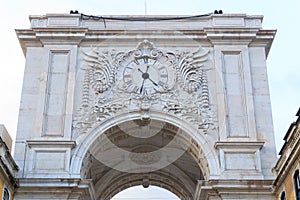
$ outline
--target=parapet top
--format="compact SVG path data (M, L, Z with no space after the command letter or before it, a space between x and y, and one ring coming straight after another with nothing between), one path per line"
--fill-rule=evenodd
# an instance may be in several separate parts
M27 47L41 47L45 45L53 45L58 44L88 46L92 45L98 42L102 42L118 35L118 41L122 40L127 45L130 41L134 42L138 38L149 38L154 37L161 40L172 42L174 41L170 37L170 33L176 32L177 41L188 37L201 42L201 46L222 45L228 45L241 44L255 46L264 46L266 51L267 56L276 32L275 30L266 30L262 29L262 22L263 16L259 15L233 14L210 14L190 16L154 15L129 15L95 16L80 14L47 14L38 16L30 16L31 29L17 29L16 32L25 55Z
M72 28L84 28L101 30L105 29L112 30L153 30L163 29L166 30L179 30L192 29L197 30L205 28L227 27L248 28L261 28L263 16L259 15L233 14L215 14L193 15L188 16L186 15L177 16L173 15L109 15L99 16L80 14L47 14L45 15L38 15L30 16L31 28L57 28L61 27Z

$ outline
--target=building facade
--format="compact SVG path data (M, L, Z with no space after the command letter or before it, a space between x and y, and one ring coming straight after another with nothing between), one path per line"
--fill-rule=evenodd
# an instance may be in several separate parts
M299 173L300 167L300 108L296 115L299 118L291 124L284 138L285 141L283 146L279 153L280 157L273 170L276 175L276 178L274 182L274 191L276 194L278 200L300 200L300 177Z
M275 177L271 169L276 163L276 155L267 74L266 60L276 31L262 29L262 16L250 16L243 14L217 14L198 16L91 16L75 13L70 14L51 14L30 17L31 28L16 31L25 56L26 62L15 149L15 160L19 167L18 175L19 187L14 199L110 199L117 193L129 187L140 185L146 187L153 185L165 188L184 200L257 199L275 199L271 189Z
M15 178L18 168L17 164L14 161L11 155L12 144L12 140L6 129L4 125L0 124L0 199L3 200L13 200L15 192L16 192L18 184L17 180Z

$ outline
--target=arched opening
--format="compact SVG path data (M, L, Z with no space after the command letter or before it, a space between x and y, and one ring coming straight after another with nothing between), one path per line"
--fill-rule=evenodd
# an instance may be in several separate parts
M160 199L169 200L179 200L179 199L176 195L165 189L155 186L150 186L149 188L145 188L141 186L135 186L124 190L115 195L111 200L133 200L137 199L142 200L156 200Z
M280 196L280 200L286 200L286 196L285 191L283 191Z
M129 119L122 118L118 123L116 118L96 127L83 139L75 152L72 163L73 171L76 170L79 163L81 164L79 173L82 178L90 180L93 185L94 195L96 199L110 199L118 193L128 188L141 185L146 186L156 186L167 190L174 194L180 199L192 199L195 193L199 180L207 180L211 174L211 169L214 175L217 165L217 157L204 136L199 133L189 125L182 123L170 123L176 121L160 114L156 115L165 119L163 120L156 118L155 113L151 113L152 117L150 121L144 121L139 118ZM209 166L213 166L210 170Z
M9 192L7 188L4 188L3 193L3 200L9 200L10 198Z

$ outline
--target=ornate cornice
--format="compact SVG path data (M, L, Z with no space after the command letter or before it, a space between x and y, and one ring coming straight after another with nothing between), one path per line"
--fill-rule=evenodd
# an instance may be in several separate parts
M275 166L272 170L276 175L277 177L275 181L273 183L273 188L275 191L279 189L289 175L290 175L291 171L298 163L300 155L300 114L299 116L300 108L295 116L298 116L296 122L291 123L291 124L284 138L285 142L282 148L279 153L280 157Z
M299 119L297 124L293 123L287 134L288 135L290 136L286 141L282 150L281 151L281 156L272 170L276 175L277 177L274 182L273 185L274 185L274 189L277 190L282 184L286 178L290 173L292 168L297 164L297 160L299 160L300 154L300 122Z
M71 45L79 45L79 44L84 37L85 39L85 34L87 30L86 28L35 28L33 29L29 29L31 30L25 29L26 30L20 29L16 30L16 33L19 39L24 55L26 55L27 48L30 47L41 47L45 45L53 45L57 44L64 45L62 44Z
M13 186L14 187L16 188L18 184L17 180L15 178L15 174L19 169L18 165L17 165L12 157L6 144L2 139L0 136L0 166L1 172L10 182Z
M127 16L113 16L125 18L122 22L115 20L98 21L91 19L83 19L81 15L67 14L48 14L44 16L30 16L31 26L30 30L20 29L16 31L24 53L25 55L27 47L37 47L49 44L61 44L62 41L64 44L83 45L88 45L94 42L100 42L111 38L112 35L118 35L119 39L127 42L134 41L140 37L134 32L137 32L144 37L147 36L149 39L155 35L156 40L172 40L166 32L178 32L176 40L180 42L180 38L184 39L188 37L197 41L201 41L205 46L212 46L218 44L223 44L226 42L241 44L242 43L253 46L262 46L266 47L266 56L268 53L276 32L275 30L264 30L261 28L262 16L250 16L243 14L232 14L212 15L194 19L174 20L162 20L149 22L147 19L153 16ZM166 19L175 16L154 16ZM127 34L123 37L125 31L129 31L133 34ZM137 22L132 19L142 19L146 20ZM178 23L183 24L178 27Z

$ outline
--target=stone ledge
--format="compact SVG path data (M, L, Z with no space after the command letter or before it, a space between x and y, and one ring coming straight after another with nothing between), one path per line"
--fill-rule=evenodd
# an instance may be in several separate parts
M207 181L199 180L194 196L196 196L200 199L206 199L210 196L216 196L223 197L232 195L236 195L236 192L239 191L239 199L253 199L257 200L264 199L275 199L271 192L272 184L272 180L217 180L213 180Z
M76 145L76 141L71 141L55 140L26 140L27 144L28 144L29 148L34 147L46 146L57 147L63 146L64 147L69 147L74 148Z
M255 142L251 141L249 142L216 142L215 144L215 148L219 149L224 147L227 148L248 148L261 149L263 147L264 143L265 142Z

